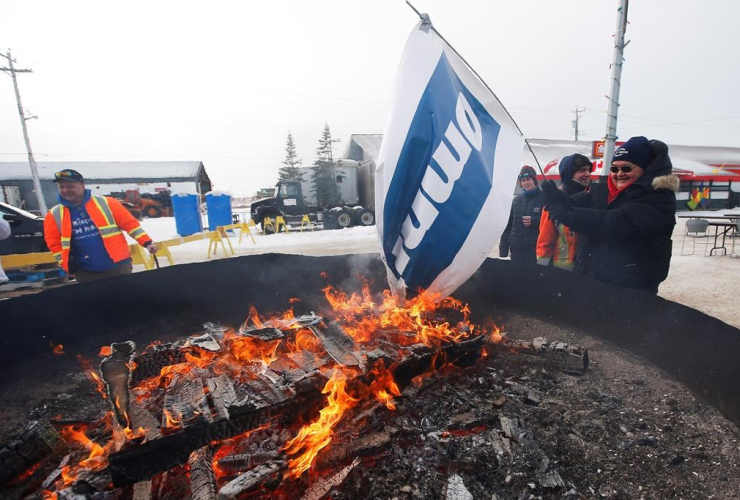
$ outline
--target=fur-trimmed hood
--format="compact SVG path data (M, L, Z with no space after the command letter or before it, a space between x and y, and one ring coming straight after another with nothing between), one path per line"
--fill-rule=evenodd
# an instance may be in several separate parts
M680 179L676 175L671 173L671 174L655 177L652 181L651 185L654 190L662 189L666 189L671 191L675 193L679 191Z

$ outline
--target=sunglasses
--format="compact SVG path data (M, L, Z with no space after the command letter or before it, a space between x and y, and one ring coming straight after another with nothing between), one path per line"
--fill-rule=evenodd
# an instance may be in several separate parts
M521 180L528 178L532 178L534 177L530 174L526 173L518 176L518 179Z
M59 171L54 174L56 179L57 178L64 178L77 177L74 173L66 171Z
M621 170L624 173L628 173L632 171L634 167L628 166L626 166L620 167L613 166L609 168L612 173L617 173Z

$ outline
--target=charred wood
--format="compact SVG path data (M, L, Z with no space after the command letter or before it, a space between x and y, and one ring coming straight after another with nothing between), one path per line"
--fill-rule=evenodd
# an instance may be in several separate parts
M280 474L286 465L284 461L278 461L276 460L260 465L236 478L221 488L217 496L218 500L235 500L256 489L267 480Z
M356 458L351 464L345 467L330 477L326 478L320 478L306 491L301 500L320 500L326 496L331 490L333 488L341 485L349 474L360 462L359 458Z
M148 479L160 472L168 470L177 465L181 465L187 462L191 452L215 441L219 441L236 436L248 430L270 422L281 412L291 409L302 412L306 407L306 401L315 399L320 394L317 390L316 393L292 400L285 400L275 405L257 408L250 405L243 407L229 407L230 419L221 419L211 423L199 420L194 424L183 428L175 433L137 445L110 455L109 466L115 486L124 486Z
M191 453L188 461L190 468L190 480L191 484L192 500L215 500L217 492L217 488L216 479L213 467L213 451L210 446L206 446Z
M412 379L416 376L429 370L440 355L444 359L444 363L459 364L467 364L479 358L484 339L483 335L453 343L445 344L439 351L430 351L428 347L422 345L412 346L404 350L410 354L400 362L391 367L395 381L401 390L408 386Z
M133 485L133 500L151 500L152 496L152 480L148 480L137 483Z
M216 378L207 379L207 385L219 418L225 419L229 418L228 408L237 404L238 398L234 389L233 385L228 377L224 373Z
M186 463L191 452L206 445L232 437L272 421L277 414L282 418L290 418L307 411L323 400L321 389L326 381L325 376L318 372L292 387L296 396L290 396L277 387L260 378L250 380L242 387L251 390L249 397L237 405L227 407L229 418L208 422L198 419L191 425L186 426L171 434L140 444L136 444L109 457L110 470L115 486L127 485L150 478L155 474ZM482 336L453 344L446 344L440 351L431 351L429 347L421 346L408 350L408 357L390 368L400 388L415 376L429 369L435 357L442 356L451 363L470 358L477 359L484 340Z
M186 361L185 352L187 351L182 350L179 344L166 344L164 345L157 345L134 358L136 367L132 374L132 383L134 386L149 378L160 375L162 368L173 365L182 363Z
M119 424L123 427L128 426L126 415L129 411L129 394L130 370L131 363L133 359L136 346L132 341L121 343L115 343L111 345L112 350L112 354L104 359L101 364L101 373L108 395L108 400Z
M201 379L197 379L189 380L179 385L173 383L174 387L169 387L164 399L164 407L171 418L181 422L183 426L189 425L194 421L200 417L209 422L213 420ZM167 427L167 413L163 413L162 422L162 427Z
M269 341L281 339L285 337L285 335L280 329L276 328L257 328L259 329L246 330L242 330L240 333L246 336L265 341Z
M389 446L393 437L399 434L399 430L395 428L389 428L382 431L363 436L346 444L335 444L317 458L317 466L321 468L348 461L350 459L366 456L376 455L380 451Z
M0 485L12 479L42 459L65 448L64 442L59 434L49 422L43 421L34 421L29 424L26 430L5 444L0 449Z
M589 363L589 354L587 349L577 344L570 344L559 341L549 342L545 339L540 337L530 341L505 339L501 342L489 344L485 348L490 352L515 352L530 355L543 357L546 363L564 373L576 375L582 375L587 370Z
M354 341L341 327L338 323L330 320L325 320L323 324L310 325L309 328L322 343L328 354L339 364L343 366L358 366L360 363L360 349Z

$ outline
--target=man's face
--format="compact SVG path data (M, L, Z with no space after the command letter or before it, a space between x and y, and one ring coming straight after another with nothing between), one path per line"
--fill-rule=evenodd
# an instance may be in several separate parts
M644 169L628 161L614 161L612 164L611 173L610 173L612 181L617 188L621 189L631 184L644 174ZM616 168L620 169L616 172L612 171ZM630 170L627 172L624 170Z
M531 190L535 188L535 184L533 179L532 178L527 176L528 177L524 177L520 180L520 184L523 190L527 190L527 191Z
M81 203L84 198L85 190L85 186L82 182L61 180L57 182L60 195L67 201L78 204Z
M572 179L576 182L582 185L587 187L590 183L591 167L589 166L583 166L578 170L574 173Z

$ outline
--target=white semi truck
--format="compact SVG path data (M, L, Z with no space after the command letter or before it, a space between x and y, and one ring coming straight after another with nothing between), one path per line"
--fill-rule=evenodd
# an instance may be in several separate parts
M317 189L315 179L316 167L300 167L302 177L300 181L281 181L276 185L275 196L254 201L251 206L251 217L256 224L261 224L267 233L275 227L275 217L282 216L288 225L300 225L305 215L313 223L322 223L325 229L339 229L358 225L369 226L375 224L374 201L374 163L349 160L342 160L326 170L323 194L316 196L322 189ZM270 219L273 225L265 224L265 219Z

